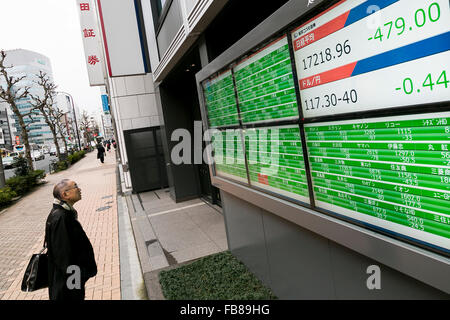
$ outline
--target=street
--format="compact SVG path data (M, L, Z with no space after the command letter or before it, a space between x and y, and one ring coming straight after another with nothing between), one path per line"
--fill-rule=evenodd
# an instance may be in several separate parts
M50 172L49 171L49 165L51 161L57 159L57 157L55 156L50 156L49 154L45 154L45 159L33 162L35 166L35 170L45 170L46 173ZM10 169L4 170L5 174L5 179L7 179L14 176L14 168Z

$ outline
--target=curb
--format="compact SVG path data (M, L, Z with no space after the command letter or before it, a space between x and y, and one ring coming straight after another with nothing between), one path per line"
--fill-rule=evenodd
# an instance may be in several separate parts
M129 216L131 221L133 231L142 272L144 277L144 281L148 296L150 300L165 300L160 286L158 277L155 271L164 268L169 267L169 263L148 219L138 200L135 195L124 196L127 204Z

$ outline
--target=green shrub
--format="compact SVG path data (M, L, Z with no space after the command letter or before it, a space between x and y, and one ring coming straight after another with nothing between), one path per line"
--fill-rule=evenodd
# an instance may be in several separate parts
M10 187L13 190L18 194L16 195L22 195L29 191L30 190L32 186L28 184L27 177L28 176L21 175L17 175L15 176L10 178L6 180L6 186Z
M252 274L243 263L238 260L228 251L205 257L194 262L168 271L160 271L159 278L162 290L166 299L171 300L236 300L277 299L277 297Z
M67 160L68 160L70 164L74 164L75 163L85 156L86 152L84 150L82 151L72 153L74 154L69 155Z
M70 165L68 161L60 161L57 163L57 167L56 172L62 171L67 169L69 165Z
M23 195L29 191L35 186L37 185L39 181L45 177L45 170L35 170L26 175L12 177L6 180L6 186L10 188L16 195Z
M29 180L32 184L33 186L38 184L40 180L45 178L46 175L44 170L33 170L28 176Z
M71 164L75 163L74 162L74 154L69 154L67 158L67 161Z
M17 196L16 192L14 192L10 187L0 188L0 207L3 207L11 203L12 199Z
M26 176L30 171L30 167L29 169L28 164L26 158L20 155L14 159L13 166L15 168L14 173L17 176Z

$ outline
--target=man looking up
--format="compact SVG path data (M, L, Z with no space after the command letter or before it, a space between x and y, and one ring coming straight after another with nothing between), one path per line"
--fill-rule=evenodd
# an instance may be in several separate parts
M47 219L45 240L48 250L48 264L49 296L50 300L84 300L85 294L85 284L87 280L97 274L97 268L93 248L81 225L77 220L78 216L77 212L72 206L81 199L81 190L73 180L65 179L55 185L53 192L54 200L52 209Z

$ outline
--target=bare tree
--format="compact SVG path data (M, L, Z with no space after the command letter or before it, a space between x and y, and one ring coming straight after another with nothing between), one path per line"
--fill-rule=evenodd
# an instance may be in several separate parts
M67 143L65 138L67 134L68 135L70 136L70 132L68 132L67 127L62 121L63 118L65 114L63 111L56 106L51 109L51 114L52 118L54 121L56 129L60 136L63 142L66 154L68 152Z
M22 141L25 147L25 154L27 161L28 166L32 171L33 167L33 163L31 155L31 151L29 142L28 129L28 123L25 122L25 117L30 117L32 124L33 120L31 117L32 112L25 113L21 113L18 108L16 102L29 96L29 91L30 87L26 86L18 89L18 83L27 76L17 77L13 77L8 74L8 69L12 68L12 66L5 66L5 62L6 54L3 49L0 52L0 73L2 77L5 81L5 87L0 87L0 99L8 103L16 117L21 128Z
M71 142L76 144L76 137L74 127L74 120L68 117L66 119L67 122L65 128L64 126L64 131L65 133L68 137Z
M42 114L47 125L48 125L53 136L53 141L55 145L58 159L61 161L63 160L61 156L60 148L58 143L57 130L57 124L58 120L54 118L54 96L56 96L56 91L57 86L53 83L45 72L40 71L38 75L36 75L39 80L35 83L42 88L43 92L42 97L29 94L33 102L32 105L34 110L38 110Z
M90 143L92 139L90 129L90 122L89 117L86 111L84 110L83 110L80 123L80 130L83 131L83 134L88 144L88 145L90 149Z

